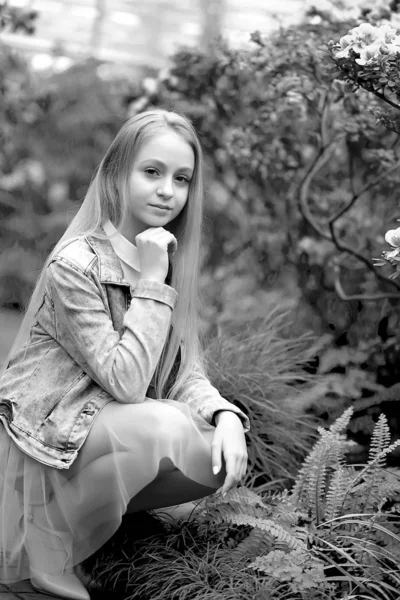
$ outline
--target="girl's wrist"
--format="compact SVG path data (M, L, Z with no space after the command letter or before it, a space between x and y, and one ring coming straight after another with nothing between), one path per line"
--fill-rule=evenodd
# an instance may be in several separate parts
M223 409L215 413L214 420L215 424L218 425L221 420L227 420L232 419L232 416L235 418L240 420L240 419L236 413L232 411L227 409ZM226 415L231 415L230 417Z
M165 276L164 279L162 275L159 275L161 276L155 275L145 274L141 274L139 278L141 280L152 281L163 284L165 283Z

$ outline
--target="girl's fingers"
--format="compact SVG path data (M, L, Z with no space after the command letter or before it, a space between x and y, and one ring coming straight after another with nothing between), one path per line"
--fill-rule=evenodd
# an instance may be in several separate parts
M221 493L223 496L233 487L238 483L238 479L239 471L237 461L233 458L228 455L225 460L226 460L226 470L227 474L223 485L221 489Z
M177 249L177 242L176 238L172 233L165 229L161 227L155 228L150 228L138 235L139 241L153 240L157 240L165 244L165 248L169 249L174 253Z
M212 468L214 475L218 474L221 468L222 464L222 439L217 429L214 434L213 442L212 443L211 450Z
M248 461L247 456L243 458L241 469L241 475L240 479L242 479L245 477L247 470Z

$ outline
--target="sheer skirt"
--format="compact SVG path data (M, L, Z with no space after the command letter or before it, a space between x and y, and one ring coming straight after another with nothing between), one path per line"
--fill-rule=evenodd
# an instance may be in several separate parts
M215 477L212 472L211 457L211 445L215 428L184 404L171 400L156 400L147 398L142 404L129 405L112 401L101 410L75 461L68 470L60 470L39 463L21 451L0 423L0 582L7 583L29 578L29 569L33 561L35 569L51 574L59 574L69 570L99 549L117 530L130 502L159 476L161 466L165 461L189 479L203 486L210 493L222 485L224 474L223 470Z

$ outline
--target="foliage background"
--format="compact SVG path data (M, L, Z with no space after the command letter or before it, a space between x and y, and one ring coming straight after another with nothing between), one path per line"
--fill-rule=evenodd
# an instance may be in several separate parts
M0 58L1 103L0 118L0 306L21 310L29 295L45 255L60 236L83 196L95 167L125 117L151 106L161 106L183 112L192 118L200 134L206 155L207 195L201 288L206 339L213 340L237 326L263 321L275 305L288 311L288 326L279 333L283 339L312 331L316 341L312 355L302 367L305 373L324 378L325 388L302 407L306 414L330 422L351 404L355 414L349 430L357 443L354 460L364 456L373 424L384 410L395 438L399 435L397 400L400 343L399 338L398 286L372 267L371 257L378 256L385 247L383 234L398 218L398 135L377 121L377 112L382 109L379 99L362 89L350 91L344 82L336 80L337 70L329 56L328 41L337 40L362 19L397 19L397 2L349 11L345 2L326 2L310 8L300 25L271 33L253 32L249 45L237 50L221 39L206 52L184 48L171 58L170 67L157 75L146 69L133 80L107 70L96 60L81 61L61 72L35 73L20 55L2 46Z

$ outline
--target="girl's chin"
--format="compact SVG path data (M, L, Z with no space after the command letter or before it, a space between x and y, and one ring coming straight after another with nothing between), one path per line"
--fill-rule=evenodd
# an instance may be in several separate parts
M169 213L165 214L163 214L160 210L160 214L155 214L150 216L146 216L146 222L151 226L156 223L158 227L161 222L165 224L169 223L171 220L170 215Z
M170 221L169 219L164 217L165 218L160 218L146 219L146 223L148 227L163 227L167 225Z

